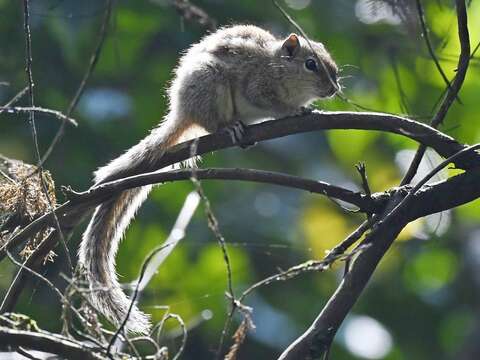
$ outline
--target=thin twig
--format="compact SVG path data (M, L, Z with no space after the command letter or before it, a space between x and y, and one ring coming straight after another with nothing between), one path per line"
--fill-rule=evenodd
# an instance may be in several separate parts
M361 162L355 165L355 166L357 170L360 175L362 182L362 186L367 197L371 199L371 190L369 185L366 171L366 167L365 163ZM367 219L367 221L370 227L374 226L373 225L373 216L372 212L368 212L366 213ZM350 259L345 260L345 267L344 276L349 271L350 263Z
M306 262L292 267L286 270L268 277L252 285L242 293L238 300L239 302L243 302L247 296L255 290L259 288L277 281L285 281L304 273L313 271L315 272L327 270L336 260L347 260L357 252L355 251L345 255L345 251L357 241L361 238L364 233L368 230L369 226L368 222L363 222L360 226L339 244L329 251L327 255L321 260L316 261L312 260Z
M227 290L226 297L230 299L231 307L224 325L221 335L215 358L220 359L226 335L237 306L233 287L231 263L227 248L226 240L220 230L219 223L213 211L209 200L204 191L200 181L197 176L198 169L196 167L194 163L193 165L190 179L203 202L205 211L207 218L207 224L215 236L222 252L227 274ZM198 147L199 139L197 138L192 141L190 145L190 159L196 159L198 155Z
M362 186L364 190L367 197L371 197L371 192L366 172L366 167L364 162L359 162L359 163L355 165L355 167L360 175L361 177L362 182Z
M480 41L479 41L472 52L471 51L470 58L469 67L476 64L472 64L472 60L479 60L475 58L476 51L477 52L480 48ZM444 98L446 93L448 92L449 88L445 88L439 96L437 100L435 102L435 106L434 104L433 109L438 108L438 106ZM455 75L452 80L453 81L457 75ZM456 56L455 58L458 63L458 59Z
M233 288L231 263L227 248L226 241L220 230L218 221L212 210L211 205L202 188L198 179L192 179L192 181L196 187L196 189L202 199L207 217L208 226L214 234L221 249L226 268L227 278L227 291L226 295L230 300L231 307L224 325L216 353L216 359L220 359L224 343L229 327L237 306L235 300L235 296Z
M49 280L47 278L36 271L21 263L14 258L12 254L8 251L7 250L7 255L10 260L17 266L27 271L45 283L58 295L61 300L66 300L64 296L58 288ZM79 320L85 323L85 319L83 317L73 305L69 304L70 307Z
M182 342L176 354L173 358L172 360L176 360L180 357L184 350L186 345L187 338L188 332L187 334L187 329L185 323L181 317L177 314L167 312L163 317L160 323L156 326L157 332L157 343L160 343L160 336L165 324L167 320L172 319L176 320L179 324L182 332ZM153 330L152 333L154 332Z
M67 115L65 115L59 111L54 110L45 108L32 106L26 107L14 107L7 104L4 106L0 107L0 113L4 112L9 114L30 113L42 113L55 116L58 119L65 123L68 123L74 126L78 125L77 121L71 118Z
M389 56L391 63L392 68L400 99L400 105L402 112L406 114L410 114L410 111L409 100L402 86L402 85L395 56L392 51L389 51Z
M376 223L376 227L378 227L385 223L398 214L399 211L403 209L406 205L421 188L434 176L441 170L447 166L451 163L457 158L463 155L464 153L480 149L480 144L476 144L468 147L451 156L440 163L418 182L398 204L386 215L382 221Z
M29 88L27 85L25 88L24 88L19 92L10 100L5 104L4 105L3 107L10 107L12 106L16 103L28 92ZM0 113L1 113L5 110L0 109Z
M33 267L34 263L33 259L34 259L33 252L19 268L15 276L11 282L7 290L0 306L0 313L13 311L14 308L18 300L22 290L26 286L25 272L27 268L30 269ZM34 252L35 252L44 247L44 244L51 240L54 235L52 231L39 245Z
M16 185L19 184L6 173L2 170L0 168L0 175L1 175L6 179L12 183Z

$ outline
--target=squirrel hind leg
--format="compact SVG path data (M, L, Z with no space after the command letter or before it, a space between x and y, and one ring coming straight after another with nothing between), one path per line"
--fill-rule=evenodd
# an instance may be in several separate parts
M192 119L192 122L198 125L210 133L216 132L218 130L233 122L235 110L231 82L220 69L216 68L205 66L200 66L186 77L181 78L182 84L175 84L171 89L178 88L179 92L171 92L172 104L174 104L179 116Z

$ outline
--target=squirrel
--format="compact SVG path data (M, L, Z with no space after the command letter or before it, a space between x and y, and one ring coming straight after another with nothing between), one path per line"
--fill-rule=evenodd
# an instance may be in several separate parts
M226 129L237 144L241 145L245 125L262 119L282 117L298 113L300 109L318 99L332 97L339 89L337 78L338 69L331 56L322 43L311 41L293 33L285 39L277 38L269 32L253 25L234 25L217 30L190 47L181 58L174 72L174 78L168 90L169 108L162 122L146 137L123 154L95 172L95 186L128 175L129 170L142 163L161 157L167 148L179 143L196 137L194 129L202 129L209 134L221 129ZM103 203L96 208L88 226L83 235L79 251L79 264L84 268L90 287L90 298L92 305L110 321L116 325L122 323L127 315L131 302L122 290L115 271L115 258L123 233L151 189L150 185L125 191ZM124 329L131 332L146 333L151 328L149 317L133 305Z

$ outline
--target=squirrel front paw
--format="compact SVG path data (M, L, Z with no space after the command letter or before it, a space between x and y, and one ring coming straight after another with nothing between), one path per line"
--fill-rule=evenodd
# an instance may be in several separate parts
M296 115L302 116L303 115L308 115L312 113L312 112L317 109L312 105L307 105L309 106L303 106L301 107Z
M225 130L230 137L233 143L239 146L244 149L245 149L252 146L256 144L255 142L249 142L245 141L245 134L247 130L247 126L241 121L237 121L232 124L226 127L225 126Z

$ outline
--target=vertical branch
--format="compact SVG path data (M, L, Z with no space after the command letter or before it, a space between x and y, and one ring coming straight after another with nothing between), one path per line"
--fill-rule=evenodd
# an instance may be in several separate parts
M67 113L70 114L74 111L89 79L98 61L107 33L108 26L111 15L113 0L106 0L107 4L97 45L90 59L89 66L68 108ZM46 186L43 179L43 165L63 135L65 126L68 121L64 118L55 136L42 158L38 146L35 124L33 120L32 132L34 137L36 153L38 161L38 169L40 172L40 176L45 193L51 208L53 208ZM25 35L27 40L26 43L27 71L29 82L30 107L34 108L33 97L33 79L32 72L31 37L29 25L29 0L24 0ZM73 271L73 267L71 259L61 227L56 214L54 213L55 226L59 237L67 257L67 262L71 271ZM32 263L37 264L43 251L32 253ZM17 274L16 278L21 280L16 289L19 295L25 283ZM58 240L54 238L50 245L50 249L56 246ZM34 116L34 112L30 111L30 116ZM13 301L12 306L16 303Z
M107 4L98 42L96 48L91 57L89 66L76 93L69 106L67 113L71 114L75 108L83 92L87 82L98 60L106 35L112 7L113 0L106 0ZM48 202L51 209L53 209L53 205L50 197L48 193L48 189L43 178L43 165L63 135L65 126L67 122L66 118L63 119L59 129L42 158L40 153L34 115L35 113L32 109L29 113L29 117L38 165L40 180ZM29 0L24 0L24 29L26 41L26 69L28 81L28 91L30 107L34 109L34 95L33 90L34 86L32 70L32 58L31 43ZM66 254L67 263L71 272L73 271L73 267L72 262L65 238L56 214L54 214L54 218L55 226L63 248ZM17 280L15 288L16 292L10 303L12 308L26 283L20 275L21 268L15 278ZM31 264L38 264L43 251L37 251L32 254ZM53 238L53 240L50 245L52 249L57 243L57 239Z
M463 84L466 74L471 56L470 51L470 40L468 27L466 6L464 0L456 0L456 7L458 27L458 34L460 43L461 51L458 62L457 73L451 86L448 90L438 110L432 120L430 125L436 129L443 121L450 107L457 96ZM410 183L417 171L426 150L426 146L420 145L408 170L401 183L403 185Z
M418 15L423 36L429 53L438 71L446 85L447 89L450 91L452 91L450 82L447 77L441 66L437 57L434 50L429 37L425 17L424 10L420 0L416 0L417 10ZM462 103L460 99L459 100L458 94L454 94L457 100L461 105Z
M28 87L28 99L30 107L34 107L34 93L33 91L34 85L32 69L32 59L31 42L30 21L29 4L29 0L23 0L24 20L25 46L25 69L27 77ZM35 151L38 158L40 158L40 154L38 142L38 139L35 121L35 112L30 110L29 115L29 123L34 143Z
M28 94L29 104L32 109L35 107L34 94L34 84L32 66L31 29L30 31L30 17L29 0L24 0L23 3L24 25L25 43L25 62L28 87ZM38 161L40 164L40 154L37 131L35 121L35 112L32 110L29 111L29 122L33 139L35 152ZM54 216L56 228L62 241L62 242L70 272L73 268L71 258L57 217L55 214ZM44 193L48 203L49 209L53 210L54 207L50 196L48 187L45 181L43 173L43 167L39 165L39 179ZM13 307L25 284L25 282L21 282L16 285L14 296L13 295L14 300L11 306ZM22 268L21 268L15 278L17 280L21 279Z

